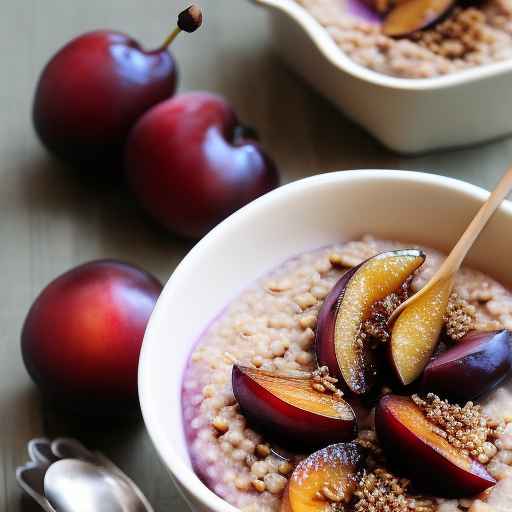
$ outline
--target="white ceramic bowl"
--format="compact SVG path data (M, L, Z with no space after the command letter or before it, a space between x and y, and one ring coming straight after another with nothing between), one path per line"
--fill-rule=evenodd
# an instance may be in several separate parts
M258 199L228 218L197 244L176 269L166 285L148 325L142 350L139 372L139 390L142 409L148 431L163 462L196 511L235 512L233 508L206 488L192 471L184 438L181 410L181 385L183 370L195 340L222 308L244 288L291 256L324 245L368 233L430 245L442 250L449 250L488 194L484 189L441 176L403 171L367 170L338 172L311 177L282 187ZM506 202L492 220L471 252L469 262L508 284L512 284L512 260L509 252L512 246L512 204Z
M350 118L360 124L386 146L401 153L417 153L435 149L468 145L499 137L512 132L512 59L467 70L446 76L427 79L400 79L377 73L355 63L340 50L324 28L304 9L293 0L252 0L257 4L269 10L273 45L286 62L320 92L332 101Z

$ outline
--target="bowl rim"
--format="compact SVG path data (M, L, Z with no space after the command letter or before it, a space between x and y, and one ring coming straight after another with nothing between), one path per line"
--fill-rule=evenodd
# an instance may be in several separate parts
M401 78L388 75L371 70L355 62L339 48L323 26L304 8L294 0L250 0L260 6L278 10L286 14L300 25L326 59L338 69L356 78L374 85L396 90L413 91L428 91L455 87L463 84L467 84L502 75L512 71L512 58L497 62L482 65L441 76L429 78Z
M156 412L152 406L150 379L145 376L151 371L151 360L148 355L150 346L158 338L160 318L164 317L167 306L167 297L175 285L180 286L181 277L189 268L199 264L202 259L202 254L219 235L227 229L235 229L242 224L246 218L266 209L267 205L276 201L284 200L290 191L303 189L313 185L349 182L355 180L395 180L425 184L451 189L479 202L485 201L490 193L483 188L454 178L441 175L415 171L380 169L358 169L330 172L307 177L284 185L266 194L246 205L223 221L198 242L180 262L167 281L147 325L140 356L138 374L139 397L143 419L150 438L160 459L177 482L180 492L186 491L185 496L189 494L199 501L203 507L214 512L237 512L237 509L218 496L201 481L189 464L185 463L168 440L164 429L160 428L156 416ZM500 207L512 220L512 201L505 200ZM179 428L183 429L183 421L181 416L178 421Z

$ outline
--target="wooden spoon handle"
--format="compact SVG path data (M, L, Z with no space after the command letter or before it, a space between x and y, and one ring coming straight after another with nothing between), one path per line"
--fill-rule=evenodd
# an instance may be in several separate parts
M482 206L439 269L437 273L433 276L432 281L438 282L454 275L459 269L468 252L479 235L499 206L511 191L512 187L512 167L505 174L487 200Z
M424 287L394 310L388 321L391 325L403 310L418 299L436 284L444 280L452 282L446 284L453 287L453 278L455 274L459 269L465 257L475 241L493 214L512 189L512 167L505 174L487 200L477 213L437 272L432 277Z

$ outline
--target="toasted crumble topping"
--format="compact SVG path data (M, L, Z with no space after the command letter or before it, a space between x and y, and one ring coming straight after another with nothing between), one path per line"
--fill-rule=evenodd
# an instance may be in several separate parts
M468 401L464 406L450 404L447 400L441 400L436 394L430 393L424 399L416 395L412 395L412 400L423 412L428 420L439 429L437 433L443 437L454 447L460 450L465 454L474 457L484 465L496 454L497 449L493 442L504 430L504 423L494 421L485 416L482 412L481 406Z
M354 512L434 512L436 508L436 503L432 500L426 498L411 496L408 492L410 481L403 478L398 478L383 468L379 467L370 472L366 472L358 484L358 489L354 492L356 500L353 508Z
M390 294L380 301L375 302L372 306L369 318L363 322L362 330L364 334L380 342L384 343L388 342L390 335L388 327L388 319L396 308L410 296L410 286L413 279L413 274L404 282L396 292Z
M363 430L358 433L356 441L366 452L366 469L372 470L379 466L381 466L385 464L384 454L378 442L375 431L371 430Z
M449 338L450 338L454 341L459 341L474 327L476 319L476 312L475 307L470 304L456 293L452 293L449 299L445 316L446 332Z
M466 9L456 8L451 16L431 29L415 32L410 36L411 40L435 54L448 59L459 59L463 58L469 54L479 51L483 44L490 44L495 38L486 25L486 15L479 9L471 7Z
M390 337L390 335L387 326L387 321L389 317L387 313L387 308L385 304L386 299L373 304L371 314L369 318L363 322L362 330L364 334L381 343L387 343ZM394 300L391 297L387 303L389 304Z
M329 370L327 366L323 366L312 372L311 377L311 387L315 390L321 393L329 393L336 397L340 398L343 397L343 392L335 386L337 385L338 379L330 375Z
M437 504L432 499L412 495L409 491L409 480L398 478L385 469L386 461L382 450L379 444L375 431L371 430L361 430L356 441L366 451L365 472L358 483L358 489L354 492L355 499L350 510L354 512L434 512Z
M351 500L334 490L331 486L326 483L315 495L315 499L328 502L330 505L329 509L333 512L345 512L346 510L345 504Z

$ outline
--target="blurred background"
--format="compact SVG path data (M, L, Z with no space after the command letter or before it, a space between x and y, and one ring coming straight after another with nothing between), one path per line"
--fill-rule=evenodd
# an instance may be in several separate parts
M110 28L126 32L150 48L159 44L174 26L176 13L187 5L178 0L45 0L2 0L0 20L0 220L0 282L4 292L0 304L0 509L9 512L35 510L22 496L15 482L14 468L26 460L26 442L32 437L66 435L78 436L87 446L104 451L139 484L157 510L185 510L185 506L156 457L140 419L111 422L100 420L82 421L44 405L22 364L19 345L20 329L27 310L37 294L53 278L80 262L103 257L119 258L142 266L164 281L194 243L164 232L142 214L122 185L100 181L68 172L65 165L52 158L38 142L31 123L31 104L38 75L51 55L69 39L89 29ZM406 158L387 151L285 68L269 46L265 13L247 0L201 0L205 24L195 35L181 35L172 47L180 72L180 91L207 90L224 95L245 122L255 127L266 150L275 159L284 183L320 172L362 168L387 168L421 170L447 175L491 188L512 159L512 139L505 139L472 148Z

